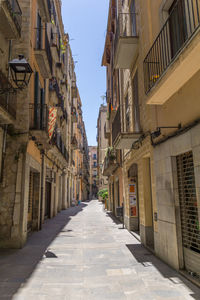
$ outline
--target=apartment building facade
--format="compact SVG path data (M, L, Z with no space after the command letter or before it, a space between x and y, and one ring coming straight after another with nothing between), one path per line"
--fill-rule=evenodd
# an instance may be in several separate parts
M21 248L25 243L29 232L41 229L44 219L54 217L58 212L69 207L71 203L75 178L73 162L72 133L74 110L73 103L77 97L74 93L76 86L74 65L69 43L69 37L64 31L61 14L61 2L57 0L32 1L18 0L8 0L0 2L0 14L1 18L0 31L1 48L0 77L0 130L1 172L0 195L1 200L0 207L0 247ZM10 60L14 64L15 69L9 64Z
M125 223L128 229L139 231L142 243L153 250L161 258L176 269L183 270L199 279L200 252L199 225L200 218L199 209L200 205L199 182L199 129L200 106L198 100L198 83L199 75L198 50L200 46L199 39L199 1L168 0L150 1L125 1L110 1L107 32L102 63L106 67L107 77L107 108L110 119L110 135L108 139L109 144L116 152L121 151L121 160L112 155L104 171L108 174L110 187L110 207L116 214L116 207L123 202ZM120 169L122 173L121 194L121 201L116 196L117 192L115 182Z
M90 199L97 197L98 188L97 183L97 146L89 146L89 157L90 175Z
M101 105L99 111L99 113L97 123L97 180L98 190L107 189L108 185L107 176L103 176L102 170L105 156L108 150L108 141L106 137L109 133L107 131L108 127L107 112L107 106Z

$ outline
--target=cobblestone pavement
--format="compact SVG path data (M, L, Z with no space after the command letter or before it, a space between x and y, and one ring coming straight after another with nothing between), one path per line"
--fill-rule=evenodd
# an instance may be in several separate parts
M171 300L200 299L200 289L185 279L153 255L136 240L126 229L122 229L122 225L117 225L103 210L102 206L96 199L59 213L54 219L45 222L42 231L33 233L24 248L20 250L0 251L0 300L30 300L76 300L81 299L94 300L98 299L127 300L157 300L164 299Z

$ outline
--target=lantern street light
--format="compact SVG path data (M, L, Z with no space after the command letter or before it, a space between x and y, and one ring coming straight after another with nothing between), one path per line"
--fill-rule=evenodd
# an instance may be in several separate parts
M18 89L22 89L21 90L28 86L33 71L30 65L24 57L23 55L19 55L19 57L18 59L16 58L9 62L11 73L12 78Z

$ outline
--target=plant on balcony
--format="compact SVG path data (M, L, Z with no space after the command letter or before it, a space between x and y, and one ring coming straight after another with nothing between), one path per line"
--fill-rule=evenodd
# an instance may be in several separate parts
M116 158L116 153L114 148L112 147L108 147L106 150L106 157L110 159L111 160L115 160Z
M108 189L103 189L98 192L98 196L102 198L104 203L108 198Z

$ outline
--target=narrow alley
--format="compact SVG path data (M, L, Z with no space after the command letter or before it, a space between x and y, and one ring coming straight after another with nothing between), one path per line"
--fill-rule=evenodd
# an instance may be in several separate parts
M153 300L166 299L171 300L200 299L200 292L198 288L149 252L134 236L114 220L104 211L101 203L97 200L85 202L80 205L61 212L55 218L46 221L41 231L32 233L25 247L19 250L1 250L0 261L1 268L0 277L0 300L73 300L81 299L94 300L99 299L103 300L110 299Z

